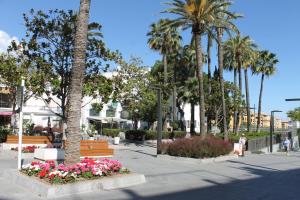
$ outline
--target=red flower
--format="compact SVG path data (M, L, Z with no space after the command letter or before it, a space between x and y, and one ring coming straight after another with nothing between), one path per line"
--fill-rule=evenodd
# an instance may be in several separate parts
M44 170L40 171L39 176L40 178L44 178L47 174L48 173L47 170L43 169Z

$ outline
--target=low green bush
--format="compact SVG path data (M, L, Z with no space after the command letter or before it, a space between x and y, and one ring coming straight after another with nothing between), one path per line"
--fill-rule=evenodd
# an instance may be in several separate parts
M248 140L262 137L268 136L271 134L268 132L264 131L262 132L258 132L260 133L254 132L239 132L238 135L234 134L235 133L230 133L228 134L229 140L230 142L234 143L238 142L241 135L241 134L245 134L245 135ZM222 133L215 135L220 138L224 138L224 134Z
M188 138L178 139L173 142L163 143L161 147L161 149L162 153L167 154L173 156L185 157L196 158L206 158L215 157L228 154L233 150L233 146L230 142L226 142L221 139L217 137L211 136L204 136L206 137L198 136L194 136L196 137Z
M103 128L103 135L114 137L117 137L119 134L119 132L122 132L122 129L117 129Z
M176 131L170 132L166 131L162 131L162 139L166 139L181 138L185 137L186 133L187 132L181 131ZM145 140L153 140L157 139L157 131L152 131L148 130L150 131L146 131Z
M0 143L5 142L6 142L7 136L8 135L12 133L12 130L9 128L2 126L0 126Z
M133 140L141 141L145 140L146 136L146 131L144 130L127 130L125 133L125 135L126 139Z

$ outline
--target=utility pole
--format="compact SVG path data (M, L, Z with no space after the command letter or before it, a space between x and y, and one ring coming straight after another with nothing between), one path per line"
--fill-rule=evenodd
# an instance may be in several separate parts
M270 128L270 150L271 154L273 150L273 146L272 142L273 144L273 140L272 136L273 138L274 128L274 113L277 112L283 112L279 110L272 110L271 113Z
M19 125L18 136L19 134L18 141L18 170L21 170L22 166L22 137L23 117L23 113L22 109L23 105L24 91L25 82L23 78L21 81L20 94L19 112Z
M162 92L161 88L157 87L150 86L150 88L156 90L157 92L157 103L158 101L157 110L157 155L160 154L161 154L162 135L162 105L161 100Z
M161 97L161 88L157 88L158 107L157 109L158 109L157 113L158 117L158 121L157 134L157 154L161 154L162 135L162 114Z

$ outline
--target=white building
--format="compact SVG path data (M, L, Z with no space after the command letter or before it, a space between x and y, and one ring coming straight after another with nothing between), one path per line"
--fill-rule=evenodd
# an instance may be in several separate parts
M98 130L104 127L113 127L115 128L117 124L123 128L132 128L133 125L131 120L127 120L129 112L123 111L121 104L117 102L110 101L104 105L102 110L100 112L96 112L93 108L93 103L99 103L99 100L93 99L90 97L84 97L82 105L86 105L81 109L81 125L84 125L87 130L90 124L94 124ZM51 127L60 127L61 119L54 113L61 113L60 109L58 105L51 101L50 104L46 104L42 99L32 98L25 103L23 108L24 118L23 118L25 123L34 123L35 126L48 127L49 120L50 118ZM0 125L6 124L10 124L11 120L12 110L12 106L9 100L9 92L4 88L6 87L0 85ZM183 104L182 109L184 112L184 116L183 120L186 127L186 131L190 133L191 123L191 104ZM196 104L194 111L195 127L195 132L200 132L199 108ZM112 78L118 72L108 72L103 75L108 78ZM144 127L142 122L139 122L138 127L142 128Z

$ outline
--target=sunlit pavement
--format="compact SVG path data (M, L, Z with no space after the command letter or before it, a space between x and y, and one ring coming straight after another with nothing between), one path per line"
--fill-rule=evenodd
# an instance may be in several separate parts
M147 180L146 184L141 185L119 190L108 191L70 196L60 199L148 199L187 199L240 200L248 200L259 199L263 200L300 199L300 192L299 188L300 178L300 152L291 152L287 157L284 153L266 154L249 154L242 158L224 162L205 164L196 164L192 162L167 159L162 157L157 158L155 146L151 145L133 144L115 146L116 155L114 158L119 160L128 168L135 172L145 174ZM7 180L0 178L0 200L21 199L42 199L35 196L25 189L13 184ZM0 152L0 153L0 165L1 173L5 173L5 170L16 167L16 152Z

